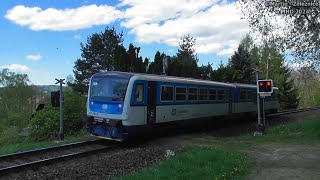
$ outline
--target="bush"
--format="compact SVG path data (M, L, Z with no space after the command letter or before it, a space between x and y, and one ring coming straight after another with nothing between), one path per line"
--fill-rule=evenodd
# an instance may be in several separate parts
M30 120L29 125L29 139L34 140L44 140L51 139L57 136L57 135L59 131L59 111L57 108L53 108L50 104L44 108L44 109L40 111Z
M59 112L59 107L55 108L48 104L45 108L37 113L34 118L30 120L29 125L29 133L30 131L29 139L35 141L46 140L50 140L56 138L59 132L59 119L60 121ZM79 93L70 91L66 91L64 96L63 111L63 119L64 131L65 135L70 135L78 133L84 126L84 125L80 118L86 111L86 98Z
M17 128L11 127L10 127L6 129L0 134L0 145L8 144L12 144L19 143L23 141L23 138L20 136L18 131Z

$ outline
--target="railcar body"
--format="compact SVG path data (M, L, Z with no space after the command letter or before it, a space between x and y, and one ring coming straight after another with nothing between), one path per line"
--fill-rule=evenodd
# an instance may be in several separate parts
M231 117L239 114L250 113L256 114L256 86L252 85L225 83L186 78L156 75L119 72L106 72L95 74L91 77L88 95L87 110L87 114L89 118L87 126L88 132L94 136L121 141L127 139L129 135L133 134L142 129L154 126L158 124L176 121L197 119L204 118L212 118L220 116L226 116ZM269 112L277 110L279 105L275 96L265 98L265 110Z

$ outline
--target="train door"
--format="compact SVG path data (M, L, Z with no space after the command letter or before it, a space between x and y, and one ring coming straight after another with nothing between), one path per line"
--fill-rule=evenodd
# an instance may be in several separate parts
M228 91L228 113L229 117L231 117L233 112L233 92L232 94L233 89L231 88L229 88Z
M157 86L157 82L153 81L148 81L148 96L147 113L147 124L154 124L156 121L156 102Z

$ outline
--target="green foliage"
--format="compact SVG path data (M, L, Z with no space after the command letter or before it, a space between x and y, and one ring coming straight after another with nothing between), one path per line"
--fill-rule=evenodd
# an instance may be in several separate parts
M17 129L18 128L10 127L4 130L4 131L0 133L0 144L1 146L5 145L18 143L23 141L23 138L21 137L20 136Z
M317 70L315 66L308 64L310 65L307 64L291 72L294 75L295 79L294 83L296 88L298 89L299 103L299 108L304 108L308 107L319 106L320 104L320 87L319 70Z
M198 148L179 154L173 157L154 167L145 169L132 175L127 176L119 179L185 179L244 179L246 174L248 174L250 170L253 166L253 161L244 156L237 153L211 148Z
M300 122L291 123L286 125L282 125L278 126L268 129L265 135L263 136L257 136L255 137L251 135L247 135L236 138L231 138L235 140L253 141L266 142L264 141L279 142L287 142L308 143L319 143L320 141L320 130L319 132L320 124L320 117L317 117L317 118Z
M268 43L276 44L281 51L289 50L296 59L297 60L306 62L310 60L319 63L320 58L320 47L319 38L320 30L319 26L320 22L319 17L319 7L308 7L307 9L311 11L310 13L305 13L293 15L290 13L282 13L281 15L274 12L284 10L282 6L266 5L273 2L267 0L263 1L245 0L240 0L239 4L246 20L247 19L250 26L253 32L257 32L264 36ZM289 12L303 9L294 5L296 3L287 3L285 8ZM280 1L284 3L288 1ZM299 2L306 2L304 1L296 1Z
M149 68L147 72L147 73L156 74L162 74L163 70L163 59L166 55L163 53L159 53L161 52L157 51L154 57L154 61L150 63Z
M196 52L195 54L196 39L190 36L191 35L187 35L182 37L179 46L178 52L176 55L171 58L171 64L169 67L169 75L173 76L186 77L200 78L200 75L198 69L198 64L197 66L198 60Z
M50 104L42 110L37 113L34 118L32 118L29 124L30 139L36 141L44 140L48 140L56 138L59 131L59 108L53 108ZM86 98L79 93L78 92L66 91L64 97L64 101L63 105L64 111L63 121L64 127L64 132L66 135L70 135L74 134L78 132L82 129L84 125L80 117L85 114L86 106L85 107L86 102Z
M149 60L146 58L143 62L143 58L138 56L141 47L136 47L132 44L129 45L128 50L123 46L123 33L118 34L113 26L113 28L107 27L104 32L91 34L88 39L86 44L81 44L82 58L77 60L74 67L74 74L75 78L73 82L68 80L68 85L72 86L73 90L83 93L87 93L88 90L89 80L92 75L99 72L103 70L112 71L119 71L130 72L145 73L149 63Z
M232 70L233 68L234 72L232 78L232 82L243 83L249 83L253 81L252 67L253 61L250 56L250 52L241 44L240 44L237 51L232 55L228 65Z
M224 65L221 61L217 69L212 72L211 80L215 81L224 82L232 82L232 77L234 73L234 70L229 67Z
M35 109L34 104L35 100L41 96L40 90L36 86L28 85L29 81L27 74L18 74L8 71L8 69L3 69L0 75L0 84L3 86L0 89L0 120L1 118L0 126L0 130L10 126L17 127L19 131L26 127L28 119L30 118L33 111Z
M283 66L283 79L279 79L275 82L280 82L278 86L279 88L280 94L279 92L280 105L281 109L296 109L298 106L299 101L298 98L298 92L296 87L295 89L293 78L291 78L291 71L287 66Z
M59 131L59 109L55 108L54 109L51 105L47 105L44 109L40 111L30 120L29 125L29 139L33 140L34 141L38 141L52 139L56 137Z
M199 74L201 79L206 80L210 80L212 75L213 70L211 64L207 63L209 64L206 66L202 65L201 67L198 67L198 74Z
M64 111L64 125L65 123L64 130L65 128L67 134L72 134L78 132L82 129L84 125L81 119L80 118L82 115L86 113L86 97L82 95L78 92L67 91L65 92Z
M74 70L73 70L75 78L75 83L69 83L69 85L73 87L74 90L84 93L86 93L88 89L89 78L94 74L102 70L114 70L114 62L118 60L114 59L116 52L119 52L118 48L122 48L123 38L123 33L117 34L117 33L114 27L112 28L107 27L104 32L99 33L95 33L88 37L86 45L81 43L82 58L77 60L75 63Z

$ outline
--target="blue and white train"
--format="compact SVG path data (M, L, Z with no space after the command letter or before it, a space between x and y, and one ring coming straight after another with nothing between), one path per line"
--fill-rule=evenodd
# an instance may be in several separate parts
M256 85L226 83L187 78L158 75L143 74L111 71L94 74L91 78L88 94L87 107L87 114L89 118L87 125L88 132L93 135L102 138L121 141L127 139L130 135L135 133L141 129L155 126L161 123L175 122L185 120L198 120L204 118L212 118L224 116L227 117L236 116L250 113L256 114ZM266 112L277 111L279 104L275 95L278 89L274 87L274 92L272 96L265 99L265 108Z

